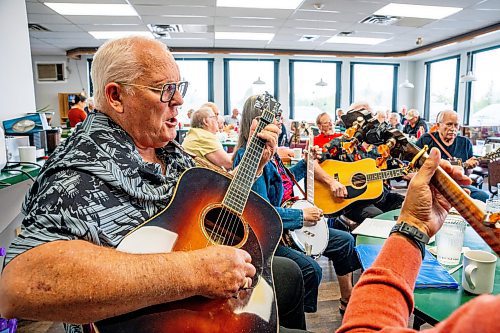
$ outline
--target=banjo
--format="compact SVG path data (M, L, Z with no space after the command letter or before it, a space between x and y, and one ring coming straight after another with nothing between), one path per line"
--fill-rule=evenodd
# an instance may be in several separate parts
M283 237L284 243L289 246L303 252L308 256L319 257L327 247L329 238L329 232L326 218L322 217L315 226L304 226L300 229L285 231ZM309 129L309 136L307 163L306 186L306 198L298 200L289 200L283 204L283 208L301 209L310 207L314 207L313 201L314 199L314 160L311 156L311 149L313 146L313 135L312 130Z

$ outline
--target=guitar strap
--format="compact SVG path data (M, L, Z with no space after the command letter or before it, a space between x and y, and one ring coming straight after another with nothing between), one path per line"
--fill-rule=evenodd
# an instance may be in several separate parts
M304 197L305 198L307 197L306 193L298 183L295 177L291 171L286 167L284 166L282 160L281 162L281 158L276 159L278 160L281 166L282 166L286 173L292 181L297 187Z
M444 148L440 142L435 138L433 134L429 132L429 134L433 140L441 149L447 156L449 160L453 160L454 159L448 151L448 150Z

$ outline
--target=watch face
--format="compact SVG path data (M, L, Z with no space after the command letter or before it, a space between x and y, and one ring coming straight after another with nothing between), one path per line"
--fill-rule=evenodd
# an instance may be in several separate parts
M20 133L24 133L28 132L34 128L35 128L36 124L33 120L28 119L24 119L14 123L12 127L13 131Z

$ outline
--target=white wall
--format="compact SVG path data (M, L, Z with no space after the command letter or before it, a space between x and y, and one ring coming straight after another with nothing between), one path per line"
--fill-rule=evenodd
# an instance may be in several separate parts
M83 88L88 93L88 79L87 58L83 56L81 60L70 59L64 56L33 56L32 60L33 64L34 81L36 102L37 109L43 108L47 105L56 113L52 121L52 125L56 126L60 125L60 118L58 102L58 93L81 93ZM65 80L56 82L44 81L38 81L36 73L36 63L65 63Z
M0 120L13 118L27 112L35 112L35 99L33 83L33 76L31 62L31 58L26 6L24 1L14 0L1 0L0 5L0 43L2 50L0 53L0 99L2 102L0 109Z
M0 99L2 103L0 107L0 121L22 115L23 113L35 111L35 98L33 80L26 8L24 1L14 0L0 0L0 44L2 48L0 55L0 90ZM0 189L0 232L0 247L7 247L14 237L14 229L20 224L10 222L19 214L22 200L30 182L24 182L6 189Z

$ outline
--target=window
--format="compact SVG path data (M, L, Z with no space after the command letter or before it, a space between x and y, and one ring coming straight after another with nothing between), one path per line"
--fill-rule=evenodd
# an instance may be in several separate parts
M191 108L197 110L202 104L213 100L214 93L213 92L213 59L176 59L176 63L178 64L180 72L181 80L185 80L189 82L188 90L184 98L184 103L180 109L186 112Z
M224 59L225 98L225 103L224 114L229 114L230 110L235 107L241 110L247 98L252 95L262 93L266 91L273 95L278 101L278 66L279 60L272 60L228 59Z
M469 99L469 125L474 126L485 126L500 125L500 79L498 76L500 66L497 59L500 59L500 45L490 48L472 52L472 62L473 72L478 80L468 83L470 92Z
M460 55L428 62L425 63L426 67L426 85L425 96L424 113L423 117L433 123L434 123L439 112L447 109L457 111L458 81L458 77L460 70Z
M398 83L397 79L399 64L364 63L351 62L351 75L350 98L350 102L366 101L372 107L373 111L384 110L390 109L395 112L397 110L396 106L397 100L397 87Z
M329 112L334 120L335 118L335 109L340 106L340 82L341 62L333 61L324 61L290 60L290 118L297 120L305 120L311 122L315 122L317 115L323 112Z

